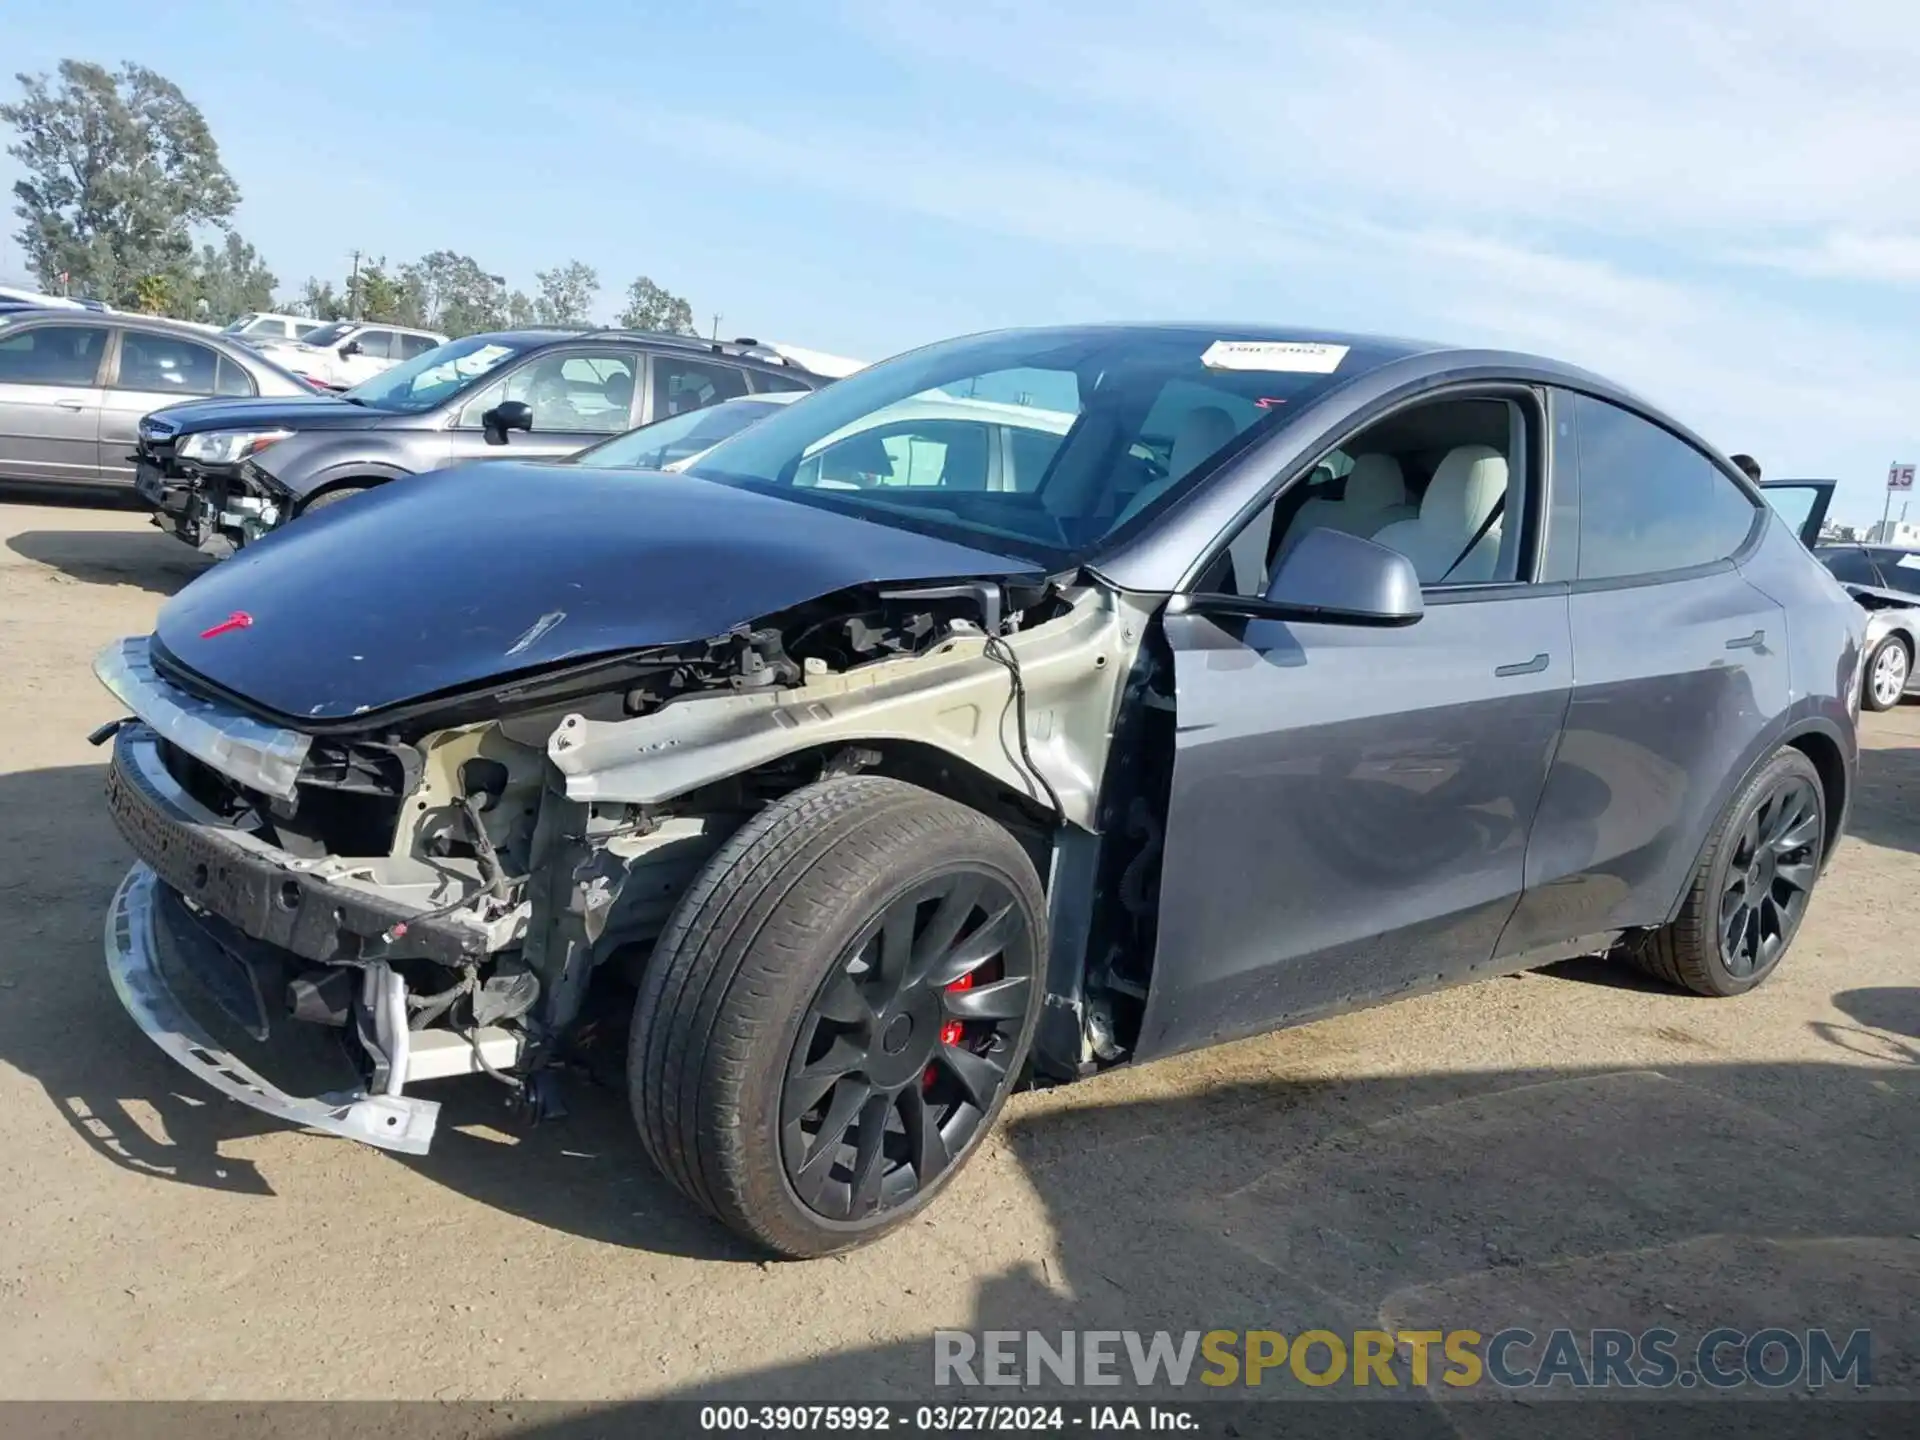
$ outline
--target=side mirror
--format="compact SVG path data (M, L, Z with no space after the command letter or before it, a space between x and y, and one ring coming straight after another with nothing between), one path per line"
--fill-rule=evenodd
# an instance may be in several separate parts
M339 347L337 352L342 359L347 359L363 351L361 344L355 339L350 339Z
M1378 627L1398 627L1415 623L1425 614L1420 582L1411 561L1399 552L1362 538L1323 528L1307 532L1282 562L1262 597L1207 593L1186 596L1186 611L1200 614Z
M486 443L494 445L505 445L508 441L508 432L516 429L530 433L533 427L533 412L528 404L518 401L504 401L481 416Z

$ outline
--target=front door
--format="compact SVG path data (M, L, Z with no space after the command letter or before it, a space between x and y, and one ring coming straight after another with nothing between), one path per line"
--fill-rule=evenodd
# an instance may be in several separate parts
M552 459L565 457L633 427L642 357L637 350L595 346L545 350L479 391L461 407L448 431L450 460L487 459ZM504 446L488 443L481 420L486 412L507 400L525 402L533 412L532 430L508 432Z
M101 480L98 443L102 394L99 381L109 333L105 326L55 324L15 325L0 333L0 478L60 484L94 484Z
M1256 1032L1407 990L1463 979L1488 966L1498 937L1521 893L1528 832L1562 722L1570 676L1566 593L1552 586L1540 591L1434 604L1414 626L1392 630L1171 616L1165 624L1177 681L1177 738L1159 912L1159 941L1137 1054L1147 1058Z

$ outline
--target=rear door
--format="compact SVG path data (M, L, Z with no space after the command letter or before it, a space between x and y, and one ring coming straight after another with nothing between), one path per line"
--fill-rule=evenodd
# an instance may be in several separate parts
M1501 948L1514 954L1668 920L1730 786L1747 767L1791 699L1786 612L1744 578L1738 562L1766 513L1748 489L1704 452L1646 416L1593 397L1562 393L1555 396L1555 427L1561 449L1578 456L1578 510L1555 508L1548 558L1571 570L1574 686L1564 734L1546 785L1528 854L1528 889Z
M1831 480L1782 480L1762 483L1761 488L1769 504L1810 549L1819 543L1820 532L1828 512L1836 482Z
M705 357L683 356L655 352L651 357L644 424L739 397L749 392L749 381L743 368Z
M100 378L106 361L110 331L106 325L16 324L0 329L0 477L48 483L87 484L100 482L99 436L102 393Z
M243 397L254 395L255 387L244 369L211 347L172 333L125 327L118 330L118 343L109 370L100 413L98 461L102 478L128 486L134 482L139 420L153 411L180 401L217 395Z

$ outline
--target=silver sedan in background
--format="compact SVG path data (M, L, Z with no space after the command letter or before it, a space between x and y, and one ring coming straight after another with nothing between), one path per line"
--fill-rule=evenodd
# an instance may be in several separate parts
M138 422L148 413L182 400L211 396L293 397L316 394L315 387L235 340L176 322L121 313L47 309L18 311L0 318L0 482L61 487L132 489Z

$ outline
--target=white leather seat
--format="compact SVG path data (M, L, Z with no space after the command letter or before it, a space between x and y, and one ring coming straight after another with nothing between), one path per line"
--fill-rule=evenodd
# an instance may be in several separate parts
M1116 517L1114 528L1128 521L1203 461L1226 445L1238 431L1229 413L1217 406L1202 405L1196 407L1183 418L1170 450L1168 472L1164 479L1143 487Z
M1505 515L1498 518L1481 533L1481 527L1506 494L1508 475L1506 459L1488 445L1466 445L1451 450L1437 468L1420 503L1417 518L1393 522L1370 537L1380 544L1399 551L1411 560L1422 583L1489 581L1495 576ZM1472 552L1462 555L1472 541Z
M1327 528L1369 539L1385 525L1417 516L1417 510L1410 502L1400 464L1391 454L1367 453L1357 456L1347 476L1342 499L1314 498L1304 503L1296 513L1277 561L1293 550L1303 536L1314 529Z

